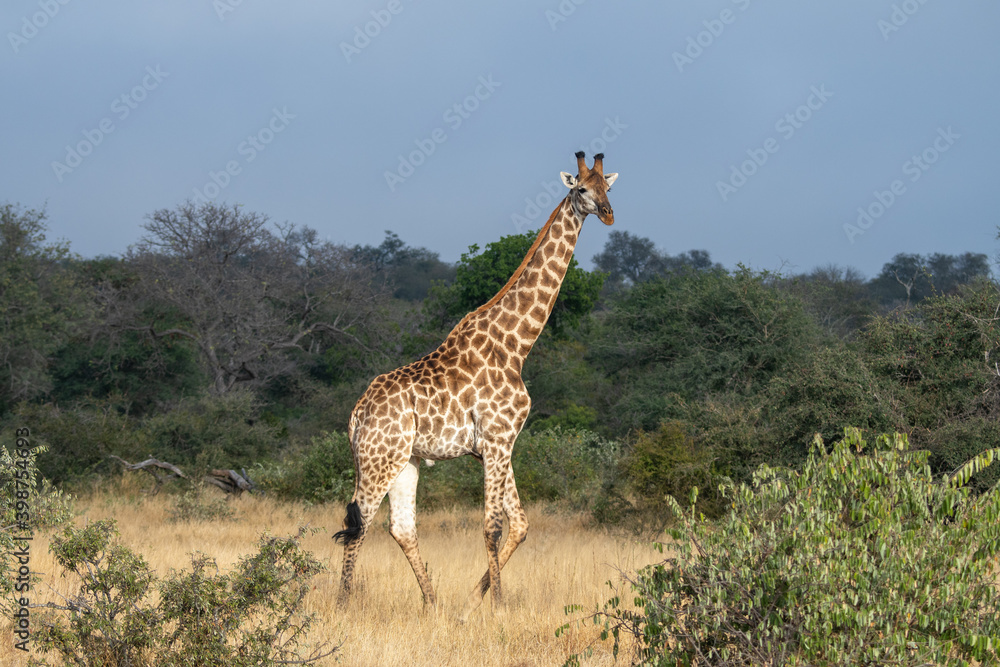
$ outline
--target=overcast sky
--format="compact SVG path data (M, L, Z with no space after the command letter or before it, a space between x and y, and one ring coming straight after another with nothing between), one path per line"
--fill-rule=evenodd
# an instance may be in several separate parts
M610 196L618 229L650 238L668 254L706 248L723 265L802 272L830 263L856 267L870 278L897 252L996 253L1000 135L1000 3L984 0L840 0L825 2L730 0L683 2L568 0L496 2L187 0L159 1L6 0L0 9L3 130L0 134L0 200L48 210L50 239L64 239L83 257L121 253L141 236L144 216L190 198L238 204L281 220L315 228L333 242L378 245L387 229L454 262L467 247L540 226L566 191L557 182L559 171L575 172L574 151L605 152L605 170L621 173ZM587 268L610 231L591 217L576 251Z

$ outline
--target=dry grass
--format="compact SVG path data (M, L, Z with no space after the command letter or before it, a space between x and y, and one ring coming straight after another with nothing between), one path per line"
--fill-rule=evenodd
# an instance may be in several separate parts
M170 496L147 497L125 488L113 494L100 493L77 503L77 524L105 518L117 519L123 542L143 555L158 574L189 568L191 551L202 551L214 557L225 572L242 556L253 552L262 531L285 536L304 524L325 529L303 539L303 545L329 568L313 580L315 588L307 599L307 610L318 615L314 638L343 644L339 653L319 665L483 665L524 666L561 664L567 656L594 643L594 655L583 664L598 665L613 664L609 646L598 641L598 631L591 625L575 626L557 639L553 630L568 620L563 608L572 602L594 609L611 595L605 581L619 579L618 570L629 571L663 558L646 540L634 540L589 527L584 517L529 509L530 534L503 572L505 606L494 610L488 598L464 626L456 622L470 590L486 568L481 512L469 509L428 513L418 516L422 555L428 566L439 599L437 611L424 611L416 582L405 558L385 528L386 506L381 511L361 553L356 573L357 591L345 609L335 606L342 551L329 537L343 522L342 506L307 507L247 496L233 502L239 513L236 521L169 523ZM49 533L38 534L31 548L31 567L44 580L32 590L33 604L57 598L50 588L69 594L74 581L60 576L59 568L48 552ZM25 665L25 654L13 649L10 627L4 624L0 638L0 665Z

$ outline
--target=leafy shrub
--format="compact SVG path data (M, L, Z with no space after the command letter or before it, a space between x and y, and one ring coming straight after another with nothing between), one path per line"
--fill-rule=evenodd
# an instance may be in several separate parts
M1000 548L1000 488L974 497L965 483L1000 455L1000 450L987 450L950 477L933 477L926 452L909 450L906 435L880 436L871 448L854 428L827 453L818 437L801 472L760 466L753 483L722 488L732 510L716 525L667 497L666 504L682 523L670 532L674 555L631 578L632 595L613 597L594 618L613 637L616 655L627 637L634 640L635 660L654 665L836 665L853 664L902 665L994 663L1000 659L1000 614L997 577ZM634 598L638 609L627 607L622 597Z
M481 505L484 500L484 475L482 465L471 456L463 456L450 460L438 461L431 467L423 467L417 490L417 506L430 509L463 505ZM519 471L515 467L515 478Z
M260 407L253 393L244 389L234 389L222 395L208 395L182 400L171 410L146 419L141 427L145 449L136 456L153 456L182 467L237 469L274 456L283 445L280 427L260 417Z
M203 554L192 555L192 572L173 573L158 585L159 602L149 600L156 578L145 559L119 543L114 520L95 521L82 530L70 527L52 540L50 549L62 567L76 575L81 581L80 593L61 604L49 603L49 608L69 614L51 614L36 635L38 648L47 653L56 653L65 664L93 667L108 665L127 665L137 667L188 667L205 665L270 666L287 662L309 663L333 652L317 647L305 658L299 654L314 616L302 614L302 602L309 589L308 581L324 568L312 555L299 549L298 536L285 538L261 537L258 553L242 558L230 575L219 574L213 560Z
M542 500L567 502L573 509L586 510L592 507L611 478L620 453L620 444L587 430L554 428L538 432L522 433L515 444L512 459L519 496L527 503Z
M108 456L113 454L132 461L144 452L144 435L138 430L136 421L118 411L112 402L96 402L89 405L81 405L71 408L63 408L48 404L20 403L7 420L4 431L5 441L10 441L14 430L20 425L31 424L32 442L45 446L45 454L39 457L37 463L40 473L55 484L80 481L96 472L103 466L108 466Z
M282 498L318 503L333 501L347 503L353 494L355 471L350 443L345 433L333 432L312 438L309 445L303 449L287 452L279 463L257 465L254 478L262 488Z
M29 447L31 441L26 437L22 440L14 439L16 458L4 447L0 447L0 555L0 611L7 611L11 600L7 597L14 591L19 565L16 552L26 544L16 538L23 535L26 530L32 530L47 526L58 526L68 521L72 515L72 497L52 488L48 481L42 478L37 467L37 457L45 451L44 447ZM20 455L26 450L27 456Z
M172 508L168 512L170 522L177 522L231 520L236 518L236 513L231 507L227 497L222 496L215 492L208 492L204 487L198 487L187 490L182 494L175 497Z
M702 446L687 433L681 424L674 422L666 422L652 433L640 432L622 462L629 488L636 496L636 509L641 513L658 515L662 518L659 522L661 529L671 514L664 512L664 499L669 496L680 502L688 497L693 487L708 489L707 493L700 496L699 510L716 517L721 509L719 496L713 490L721 479L714 468L714 452L709 448Z
M1000 424L997 420L980 417L975 417L949 423L931 432L914 434L914 439L920 446L925 447L930 451L930 463L933 470L950 471L958 469L963 463L986 449L1000 448ZM995 486L1000 479L1000 465L993 465L972 477L969 484L974 493L981 493Z

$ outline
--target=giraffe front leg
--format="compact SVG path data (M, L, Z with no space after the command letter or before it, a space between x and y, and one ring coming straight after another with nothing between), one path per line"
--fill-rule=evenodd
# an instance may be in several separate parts
M498 563L500 570L504 567L517 547L526 539L528 528L528 522L517 492L512 468L508 462L505 481L505 490L503 498L503 509L507 516L509 523L509 533L499 554ZM474 588L467 601L461 620L465 622L474 610L479 606L487 591L492 588L491 577L491 571L487 570Z
M487 556L489 586L494 607L498 607L502 602L502 591L500 577L501 566L500 559L500 546L503 530L504 497L506 488L507 471L510 466L510 449L484 461L485 508L484 523L484 534Z

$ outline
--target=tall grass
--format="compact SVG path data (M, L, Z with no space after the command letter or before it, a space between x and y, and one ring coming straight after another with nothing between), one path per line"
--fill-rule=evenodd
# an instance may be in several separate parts
M343 549L329 538L340 526L345 512L341 505L308 506L249 496L231 500L236 520L176 522L169 521L177 497L167 494L145 496L133 482L111 491L98 491L77 502L77 525L104 518L116 518L123 542L144 556L159 576L190 567L190 552L201 551L215 558L222 571L228 571L240 557L253 552L261 532L287 536L302 524L324 529L303 539L302 546L328 566L328 571L313 579L314 589L306 601L308 611L318 615L313 639L342 644L340 651L322 665L490 665L519 666L561 664L567 657L595 643L595 655L583 664L613 664L609 648L597 641L598 631L590 626L573 629L557 638L553 630L567 621L563 606L573 603L594 609L608 597L607 581L663 558L648 542L591 527L586 516L547 511L541 506L527 508L531 527L528 538L503 571L505 605L493 610L488 597L465 626L456 622L470 591L486 568L481 511L467 509L439 510L418 515L422 557L427 563L439 599L437 610L424 610L414 576L400 549L385 529L387 506L380 511L359 557L354 598L342 609L335 604ZM33 605L75 593L76 581L63 576L47 549L51 532L37 534L31 548L31 568L43 578L30 592ZM0 622L0 665L27 665L27 655L14 649L9 622Z

